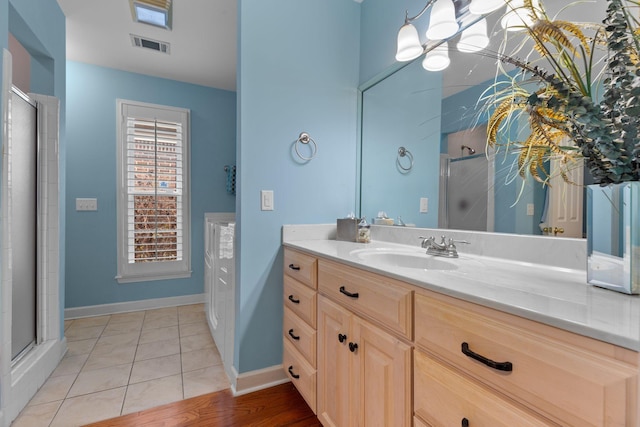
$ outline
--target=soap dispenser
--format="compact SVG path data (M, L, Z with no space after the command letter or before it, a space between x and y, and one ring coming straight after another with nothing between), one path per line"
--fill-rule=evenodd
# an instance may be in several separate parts
M360 243L370 243L371 240L370 227L365 218L362 218L362 219L358 225L358 240L356 240Z

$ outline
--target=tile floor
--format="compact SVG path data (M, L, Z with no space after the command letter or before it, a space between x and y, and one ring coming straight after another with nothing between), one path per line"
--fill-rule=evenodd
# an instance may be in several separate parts
M221 390L229 387L220 356L211 337L202 304L190 305L64 321L69 351L52 374L14 422L12 427L73 427L138 411L203 394Z

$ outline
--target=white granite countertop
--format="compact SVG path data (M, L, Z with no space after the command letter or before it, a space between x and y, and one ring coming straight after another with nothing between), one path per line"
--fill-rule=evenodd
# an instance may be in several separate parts
M307 240L284 240L285 246L337 261L396 279L430 290L499 310L633 350L640 351L640 297L623 294L587 285L585 271L468 254L463 253L465 247L460 247L460 258L450 260L445 258L441 260L453 263L457 268L453 270L430 270L386 265L382 267L374 261L357 255L363 251L377 251L394 250L425 253L420 247L398 244L385 241L375 241L365 244L316 238Z

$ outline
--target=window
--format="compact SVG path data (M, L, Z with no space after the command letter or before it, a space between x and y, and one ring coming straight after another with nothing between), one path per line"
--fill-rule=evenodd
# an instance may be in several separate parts
M118 100L118 266L117 278L120 283L183 277L190 277L190 238L189 191L189 110Z

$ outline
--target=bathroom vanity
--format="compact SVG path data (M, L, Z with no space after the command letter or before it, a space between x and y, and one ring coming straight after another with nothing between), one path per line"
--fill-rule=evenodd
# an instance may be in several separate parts
M365 245L334 240L314 234L284 231L284 369L324 426L602 426L637 426L640 421L638 413L638 384L640 336L640 301L635 297L587 286L584 271L462 253L457 260L428 258L419 246L376 240L375 229L372 243ZM480 233L469 238L485 239Z

